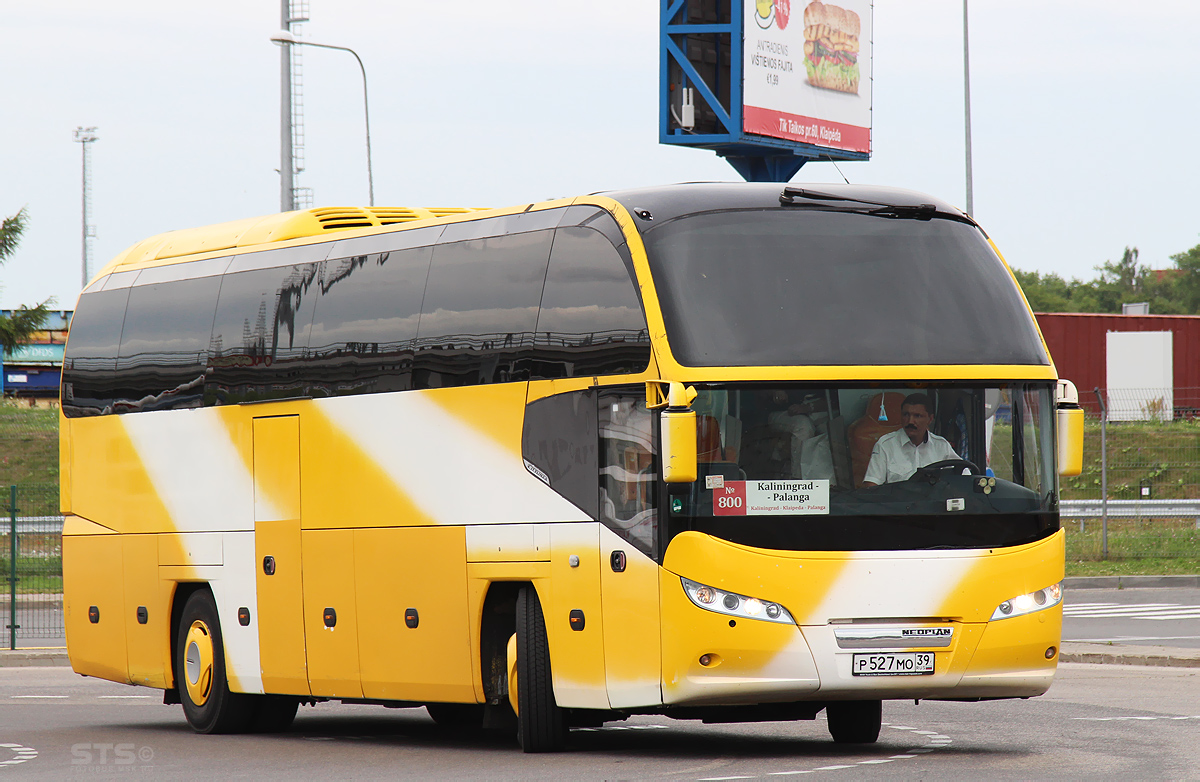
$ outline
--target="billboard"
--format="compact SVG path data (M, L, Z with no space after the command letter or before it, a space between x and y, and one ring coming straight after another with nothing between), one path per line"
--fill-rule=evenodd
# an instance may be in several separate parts
M829 149L870 154L871 139L872 0L838 0L838 4L812 0L743 0L743 132L749 134L819 146Z

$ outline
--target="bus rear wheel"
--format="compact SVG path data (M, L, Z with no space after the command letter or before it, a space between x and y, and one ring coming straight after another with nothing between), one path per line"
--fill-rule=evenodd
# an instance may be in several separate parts
M553 692L550 655L543 613L537 593L532 586L524 586L518 594L516 604L517 699L518 737L523 751L527 753L559 751L565 747L567 735L566 714L556 703Z
M197 733L236 733L245 731L255 715L256 705L251 696L230 692L228 685L221 632L215 602L210 592L201 589L188 597L181 614L176 653L176 669L180 699L187 722Z
M866 701L845 701L829 703L826 708L828 728L835 743L856 744L867 744L876 742L881 728L882 710L882 700L870 700Z

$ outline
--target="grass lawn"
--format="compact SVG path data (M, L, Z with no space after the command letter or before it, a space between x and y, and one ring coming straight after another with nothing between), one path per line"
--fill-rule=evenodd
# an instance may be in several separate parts
M8 402L0 402L0 486L33 483L40 484L57 483L59 476L58 443L58 410L45 408L29 408Z
M1066 563L1066 573L1067 577L1076 576L1143 575L1200 575L1200 558L1191 557L1187 558L1155 558L1095 561L1081 561L1068 559Z
M29 556L17 555L17 594L62 593L61 556L57 554L51 555ZM0 597L8 593L10 588L8 583L10 562L6 555L0 562ZM4 540L5 547L8 542ZM4 553L7 555L7 547Z

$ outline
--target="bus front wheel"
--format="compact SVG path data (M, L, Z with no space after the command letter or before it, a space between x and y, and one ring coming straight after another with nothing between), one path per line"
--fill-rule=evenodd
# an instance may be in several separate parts
M517 699L518 737L523 751L527 753L559 751L565 747L567 734L565 713L556 703L553 692L550 655L543 613L537 593L532 586L524 586L518 594L516 604Z
M829 703L826 708L828 728L835 743L858 744L876 743L881 728L882 710L882 700L870 700L868 701L845 701Z
M255 705L250 696L231 692L228 686L221 631L215 602L210 592L203 590L192 593L188 598L181 613L176 654L176 671L180 698L187 722L197 733L236 733L245 731L255 714Z

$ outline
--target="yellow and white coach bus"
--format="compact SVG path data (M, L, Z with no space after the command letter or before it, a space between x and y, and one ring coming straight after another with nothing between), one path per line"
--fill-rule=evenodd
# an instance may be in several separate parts
M647 714L712 722L812 719L824 709L835 742L876 741L883 699L1024 699L1049 688L1059 654L1064 546L1058 511L1058 474L1079 470L1082 424L1070 383L1060 382L1019 286L981 228L955 208L911 191L845 186L691 184L593 195L497 210L315 209L160 235L137 244L110 263L81 294L67 344L62 383L61 468L66 631L71 664L80 674L161 689L200 733L286 729L300 704L326 700L426 708L438 723L515 729L526 752L561 749L569 728Z

